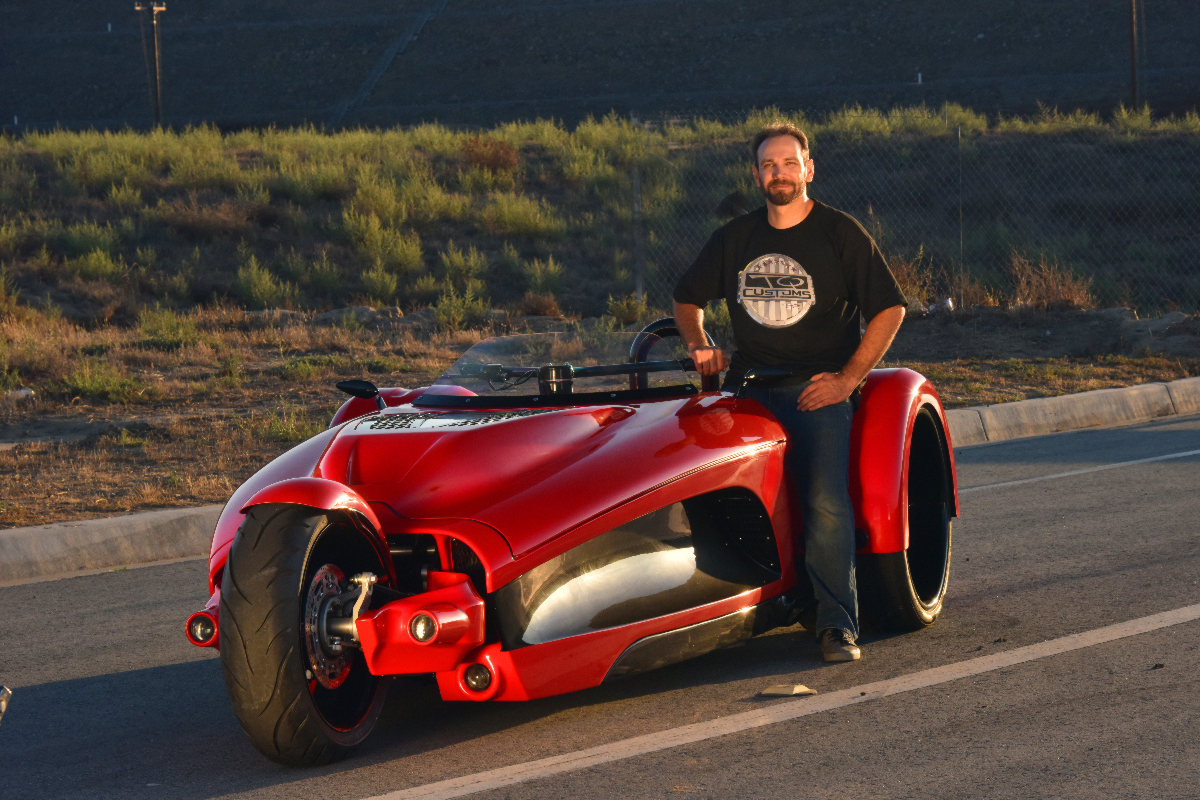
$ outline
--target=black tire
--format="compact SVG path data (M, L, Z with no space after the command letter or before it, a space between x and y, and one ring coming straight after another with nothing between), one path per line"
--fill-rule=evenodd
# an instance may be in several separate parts
M909 547L904 553L860 554L858 562L859 584L865 619L878 629L890 631L915 631L932 624L941 612L948 585L952 538L950 465L945 437L937 418L927 406L919 410L915 423L908 467L908 499Z
M312 666L305 641L304 606L314 575L325 565L334 564L346 577L365 571L386 575L372 544L341 516L302 506L270 504L252 508L232 543L221 586L219 643L225 681L234 711L253 745L268 758L289 766L319 765L339 760L368 735L380 715L388 681L370 674L359 651L346 647L348 671L336 687L329 690L312 678Z

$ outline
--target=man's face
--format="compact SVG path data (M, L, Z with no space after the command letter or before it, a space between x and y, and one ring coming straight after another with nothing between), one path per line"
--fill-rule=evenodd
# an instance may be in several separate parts
M758 164L753 170L755 180L768 202L777 206L785 206L797 200L807 201L806 186L813 178L813 164L801 150L799 141L790 135L767 138L760 146L758 152Z

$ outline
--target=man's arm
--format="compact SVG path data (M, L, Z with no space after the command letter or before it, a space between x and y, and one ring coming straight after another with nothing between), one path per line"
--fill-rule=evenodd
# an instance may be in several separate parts
M846 400L887 351L901 325L905 312L905 306L894 306L879 313L871 319L867 326L860 344L851 358L839 373L820 373L813 376L812 382L801 395L798 402L798 408L803 411L811 411Z
M695 364L697 372L704 376L717 375L728 367L728 360L721 348L709 346L703 330L703 307L674 301L673 313L676 325Z

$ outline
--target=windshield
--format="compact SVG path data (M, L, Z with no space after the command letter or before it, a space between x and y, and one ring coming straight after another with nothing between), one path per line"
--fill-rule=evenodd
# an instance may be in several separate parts
M476 399L454 405L514 405L541 397L539 404L587 404L697 393L698 375L694 372L681 339L673 335L647 346L637 364L631 362L630 353L638 334L634 332L592 332L580 330L565 332L518 335L488 338L472 346L435 382L435 386L456 386L468 390ZM444 405L450 397L435 390L424 404Z

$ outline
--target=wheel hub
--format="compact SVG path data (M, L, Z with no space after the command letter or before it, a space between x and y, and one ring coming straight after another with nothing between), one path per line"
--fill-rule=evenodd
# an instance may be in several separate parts
M345 576L339 568L332 564L326 564L316 572L307 591L304 616L305 626L305 641L311 675L319 684L327 689L335 689L345 681L350 671L350 660L337 636L328 636L325 624L326 618L335 599L346 591Z

